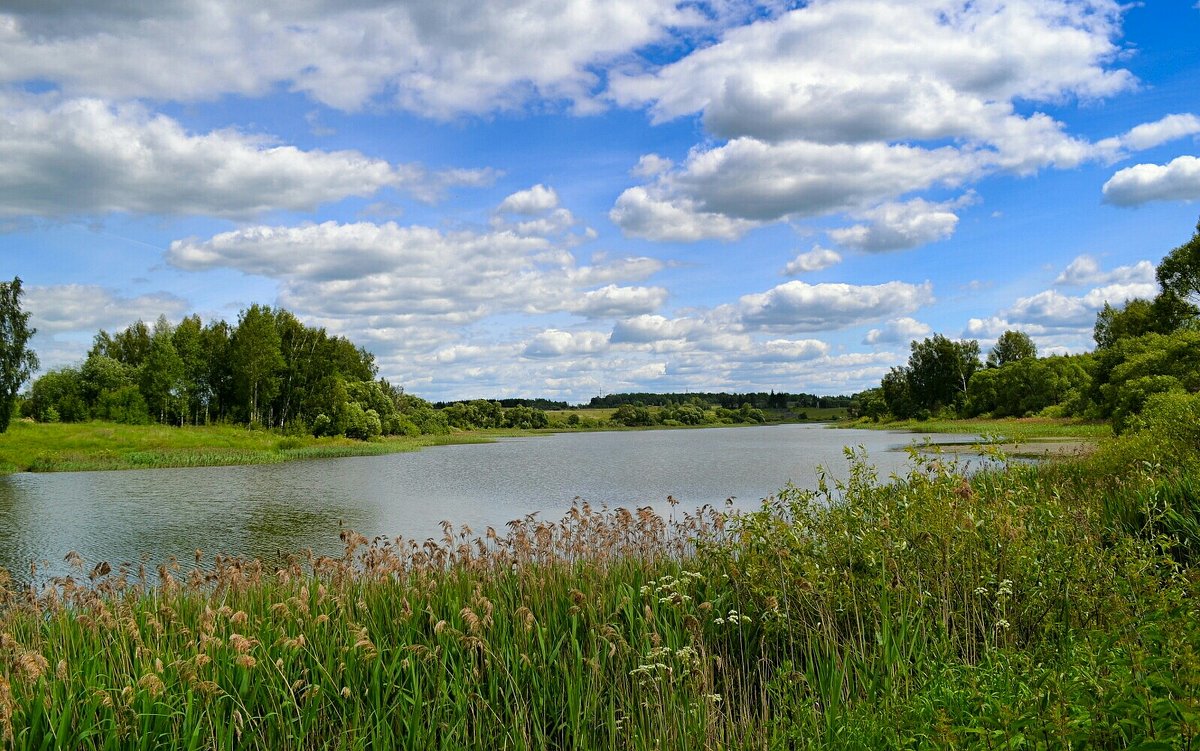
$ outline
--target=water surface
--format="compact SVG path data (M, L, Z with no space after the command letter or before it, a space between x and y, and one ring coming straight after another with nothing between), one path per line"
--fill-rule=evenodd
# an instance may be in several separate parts
M576 498L611 507L652 505L666 511L669 495L691 510L710 503L722 507L728 497L745 509L789 483L815 488L818 465L838 476L845 474L844 445L863 445L882 476L905 470L907 455L897 450L926 437L909 433L833 429L811 424L736 428L624 432L573 433L506 439L496 443L434 447L411 453L250 466L36 474L23 473L0 478L0 565L27 579L30 561L38 561L43 573L65 573L64 556L74 549L90 562L162 563L172 555L189 562L196 549L274 560L277 555L311 549L320 554L340 553L339 529L344 526L366 534L422 539L441 536L440 520L469 525L479 532L533 512L557 521ZM964 436L937 435L934 442L962 441Z

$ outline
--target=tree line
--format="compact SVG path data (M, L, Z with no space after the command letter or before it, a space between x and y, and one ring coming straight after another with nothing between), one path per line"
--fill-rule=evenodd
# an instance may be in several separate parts
M877 420L939 417L1070 416L1111 420L1117 433L1127 428L1152 396L1159 393L1195 393L1200 390L1200 242L1200 222L1192 238L1166 255L1155 270L1160 292L1152 299L1130 299L1117 308L1106 303L1097 315L1093 332L1095 351L1077 355L1040 357L1028 334L1010 330L1002 334L983 362L977 340L954 341L940 334L912 343L908 364L890 369L878 387L856 395L852 413Z
M804 393L770 392L731 393L721 392L697 392L685 394L663 393L621 393L592 397L586 407L591 408L618 408L625 405L653 407L668 407L700 402L707 409L719 407L729 410L739 410L744 403L761 410L783 410L801 408L841 408L850 407L855 399L851 396L822 396Z
M455 414L437 410L429 403L378 377L373 354L343 337L329 334L324 328L304 325L288 310L253 304L240 313L235 325L219 319L204 325L198 315L189 315L174 325L162 316L151 327L141 320L118 332L99 331L82 365L52 370L35 380L21 406L22 415L43 422L74 422L95 419L134 424L196 425L226 423L363 439L384 435L444 434L455 428L485 427Z

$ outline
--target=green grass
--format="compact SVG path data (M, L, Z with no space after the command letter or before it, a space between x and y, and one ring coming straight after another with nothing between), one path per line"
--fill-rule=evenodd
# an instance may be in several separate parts
M966 433L989 436L1002 441L1016 441L1063 438L1082 439L1098 439L1113 436L1110 423L1069 418L1034 418L991 418L908 420L874 422L865 418L841 424L846 427L887 430L902 430L931 433Z
M392 437L370 443L343 438L316 438L307 435L285 436L276 432L223 425L199 427L135 426L101 422L73 423L37 423L16 420L0 438L0 474L22 471L76 471L275 463L300 459L383 454L416 450L427 446L488 441L507 432L457 433L447 436Z
M809 492L787 487L758 511L731 518L603 511L581 506L559 524L524 520L499 532L448 529L441 542L400 546L347 533L344 558L313 560L301 557L277 572L253 561L207 560L193 571L162 568L143 582L114 573L55 584L33 599L0 583L0 748L287 748L556 749L1190 748L1200 739L1200 509L1200 428L1172 408L1148 431L1107 441L1086 459L961 476L949 457L914 454L909 474L881 483L865 458L851 453L849 479Z

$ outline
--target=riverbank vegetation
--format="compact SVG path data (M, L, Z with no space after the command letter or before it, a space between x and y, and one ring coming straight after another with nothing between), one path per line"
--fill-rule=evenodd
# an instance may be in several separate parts
M335 559L293 558L272 564L205 556L146 572L69 559L80 573L33 589L0 583L0 746L11 748L560 748L607 749L971 747L1187 747L1200 734L1200 572L1200 395L1154 394L1124 433L1087 459L963 475L946 458L914 456L910 474L883 485L864 458L852 453L849 479L809 492L787 487L755 513L727 517L710 508L691 515L576 507L560 524L523 519L500 531L453 528L439 541L367 540L347 531L345 556Z
M368 441L353 440L345 437L314 437L310 435L284 435L270 430L248 430L239 426L217 425L182 428L158 425L135 426L105 422L43 424L25 421L13 422L8 434L0 437L0 475L24 471L42 472L111 470L267 464L304 459L370 455L403 452L436 445L485 442L516 431L485 431L457 432L441 435L397 436Z
M1094 328L1095 351L1076 355L1040 357L1027 333L1009 330L1000 336L984 364L978 342L972 340L954 341L940 334L912 344L908 364L891 369L878 387L856 395L852 411L865 422L926 421L931 419L1028 417L1065 418L1109 423L1117 434L1129 428L1154 394L1200 392L1200 249L1200 223L1191 239L1166 255L1155 270L1160 292L1153 300L1133 299L1116 308L1106 303L1097 316Z

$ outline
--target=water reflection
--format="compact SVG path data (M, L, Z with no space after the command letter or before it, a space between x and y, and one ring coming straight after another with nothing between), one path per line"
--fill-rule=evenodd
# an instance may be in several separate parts
M442 519L481 530L533 513L557 520L578 496L596 505L625 506L653 505L666 512L665 498L672 495L690 509L709 503L719 506L730 496L751 507L790 481L802 487L815 487L818 464L841 476L845 472L844 445L863 445L881 477L904 470L908 456L895 450L923 437L905 433L827 429L812 424L753 428L566 434L506 440L493 444L436 447L413 453L244 467L171 469L94 473L22 474L0 479L0 564L19 576L27 575L30 560L48 561L47 573L66 573L63 557L73 549L90 562L129 563L134 571L140 561L191 560L195 550L266 558L311 549L318 554L340 554L339 530L344 526L371 536L440 537ZM962 436L933 436L934 441L962 440Z

